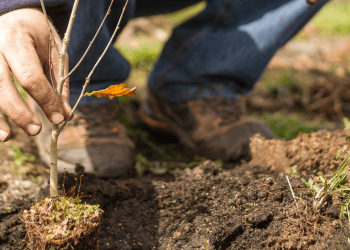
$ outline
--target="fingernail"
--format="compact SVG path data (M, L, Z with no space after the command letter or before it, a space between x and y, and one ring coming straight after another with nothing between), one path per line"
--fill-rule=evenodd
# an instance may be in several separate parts
M30 124L27 126L27 130L30 135L36 135L40 129L40 126L34 124Z
M64 118L61 114L55 113L52 117L52 121L54 124L58 124L62 122L64 119Z
M8 135L8 133L4 131L0 130L0 141L3 142L4 142Z

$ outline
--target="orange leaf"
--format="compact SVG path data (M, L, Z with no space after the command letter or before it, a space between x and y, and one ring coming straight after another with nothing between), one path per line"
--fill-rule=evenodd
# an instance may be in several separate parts
M107 89L96 91L94 91L90 93L85 93L85 96L89 96L94 95L100 98L101 97L109 97L111 100L114 97L126 96L124 97L134 96L136 93L136 87L132 88L133 89L125 88L126 84L122 83L124 84L114 85L112 85L107 88Z

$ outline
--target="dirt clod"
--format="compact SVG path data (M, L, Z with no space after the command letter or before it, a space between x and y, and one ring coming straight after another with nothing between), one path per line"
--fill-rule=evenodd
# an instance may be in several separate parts
M258 135L251 139L250 145L252 156L251 164L258 164L264 167L269 167L281 171L294 166L298 172L306 175L311 174L315 175L320 171L325 174L334 172L340 164L350 152L349 137L349 131L339 130L333 132L322 130L315 133L307 134L301 134L295 139L290 141L272 140L267 140Z

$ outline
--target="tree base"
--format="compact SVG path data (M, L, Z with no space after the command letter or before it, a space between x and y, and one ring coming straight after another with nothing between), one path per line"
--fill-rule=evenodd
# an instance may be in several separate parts
M30 249L55 250L62 249L89 249L93 250L98 249L98 242L99 236L98 232L100 227L100 218L103 212L98 205L93 206L86 204L81 204L79 198L56 197L58 198L48 198L32 206L30 210L26 210L21 214L21 218L25 223L29 240L29 245Z

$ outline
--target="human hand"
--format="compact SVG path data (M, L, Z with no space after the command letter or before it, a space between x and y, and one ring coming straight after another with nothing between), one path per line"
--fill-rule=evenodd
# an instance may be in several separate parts
M52 123L57 124L68 118L71 111L69 104L69 82L67 78L63 87L61 102L56 94L50 82L52 78L55 86L58 80L57 75L59 64L59 55L53 44L50 40L50 34L45 17L39 9L35 8L25 8L13 11L0 16L0 108L16 125L22 129L29 135L36 135L40 133L42 125L40 121L28 107L20 95L15 86L13 80L13 74L23 88L38 104ZM0 142L9 140L11 137L11 130L4 120L0 119ZM54 28L50 23L54 38L61 48L62 42ZM66 75L68 72L68 57L66 57L65 70ZM50 66L52 68L50 77Z

